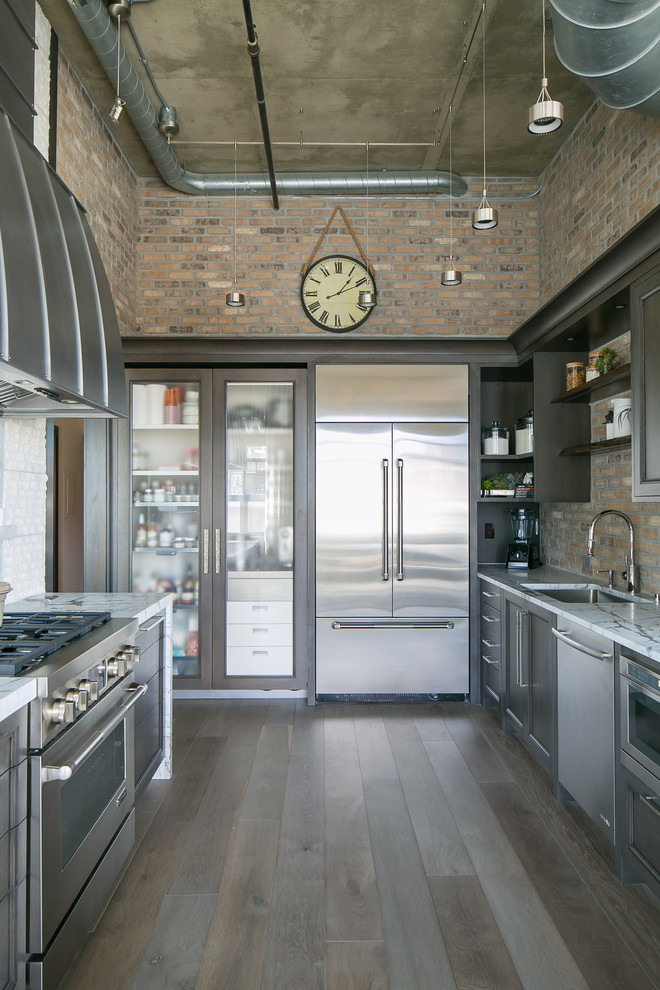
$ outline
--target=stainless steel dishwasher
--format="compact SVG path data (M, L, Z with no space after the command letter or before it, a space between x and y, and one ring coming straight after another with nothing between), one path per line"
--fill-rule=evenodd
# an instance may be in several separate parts
M551 630L557 639L558 797L575 799L610 841L614 843L614 676L613 642L596 633L561 617L561 628Z

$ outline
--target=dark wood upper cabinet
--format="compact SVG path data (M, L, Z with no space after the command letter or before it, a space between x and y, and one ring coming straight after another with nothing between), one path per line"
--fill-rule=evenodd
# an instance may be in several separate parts
M660 377L660 265L631 286L632 417L633 443L633 499L638 500L660 500L660 389L658 385Z

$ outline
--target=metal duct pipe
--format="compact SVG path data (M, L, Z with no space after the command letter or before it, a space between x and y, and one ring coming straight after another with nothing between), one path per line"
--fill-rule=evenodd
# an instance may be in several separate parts
M127 54L121 45L119 72L121 97L126 103L125 109L137 131L164 182L176 190L193 195L222 196L234 194L234 174L207 174L190 172L181 166L165 137L158 131L158 119ZM458 199L467 193L468 185L462 177L441 171L395 171L369 173L369 193L398 196L451 194ZM67 0L89 43L112 84L116 82L117 58L117 31L102 0ZM366 174L351 172L329 172L325 173L285 173L277 175L277 189L282 194L317 197L363 195L366 191ZM268 175L254 174L237 177L236 186L242 195L261 196L270 194L270 179Z
M607 107L632 110L660 118L660 76L657 71L660 58L660 0L551 0L556 52L562 64L585 81Z

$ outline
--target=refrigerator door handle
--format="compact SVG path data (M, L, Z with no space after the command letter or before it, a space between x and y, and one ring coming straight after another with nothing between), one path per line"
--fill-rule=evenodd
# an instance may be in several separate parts
M397 458L398 504L397 548L397 580L400 581L404 580L403 560L403 472L404 464L403 459Z
M382 581L389 581L389 479L389 460L385 458L382 460L383 478L383 525L382 548Z
M371 621L367 620L351 620L331 621L332 630L365 630L382 629L386 630L399 629L437 629L454 630L454 622L450 620L410 620Z

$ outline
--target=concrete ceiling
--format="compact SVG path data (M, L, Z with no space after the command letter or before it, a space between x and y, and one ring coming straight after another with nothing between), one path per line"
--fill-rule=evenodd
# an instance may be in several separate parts
M370 169L449 169L448 108L452 102L452 171L467 177L483 174L482 31L486 27L486 163L488 176L534 176L540 173L594 99L591 89L561 66L554 52L551 21L547 21L546 57L550 96L565 105L564 125L552 135L532 136L526 130L527 108L536 101L541 88L542 0L487 0L484 22L480 0L252 0L252 12L261 51L261 64L276 172L364 171L368 140ZM242 0L137 0L132 5L131 21L163 98L177 109L180 132L172 145L180 162L193 172L232 173L236 140L238 173L266 171ZM66 0L38 0L59 37L60 46L103 114L110 110L115 93L78 26ZM113 127L119 143L139 176L157 174L129 120L123 120ZM121 37L158 114L160 107L125 24Z

